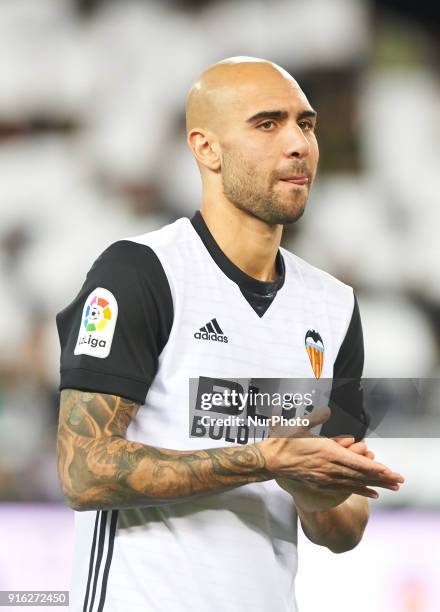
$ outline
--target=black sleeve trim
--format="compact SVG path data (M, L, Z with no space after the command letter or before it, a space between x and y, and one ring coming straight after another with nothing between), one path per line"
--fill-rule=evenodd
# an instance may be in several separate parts
M157 372L159 356L168 340L173 322L173 301L167 276L157 255L150 247L130 241L120 241L110 246L94 263L81 290L71 304L57 315L57 324L61 347L61 379L60 388L74 388L117 395L143 403L151 383ZM99 286L111 292L118 303L118 316L109 356L104 358L91 355L75 355L74 352L82 320L84 304L88 297Z
M60 385L60 390L67 388L98 393L102 393L119 396L143 404L148 391L149 385L144 382L131 379L89 370L83 370L78 368L62 371L61 376L62 382Z
M356 296L354 296L354 305L351 320L345 337L340 348L334 364L334 378L361 378L364 364L364 349L363 334L359 308Z
M364 407L364 399L361 381L364 362L364 348L363 335L360 314L357 300L355 295L352 317L345 337L340 348L334 364L333 381L329 404L332 414L328 422L324 424L321 430L321 435L332 437L339 435L354 435L357 441L364 437L368 427L369 419Z

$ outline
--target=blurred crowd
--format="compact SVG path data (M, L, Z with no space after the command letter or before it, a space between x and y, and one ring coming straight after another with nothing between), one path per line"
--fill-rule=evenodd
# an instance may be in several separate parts
M321 150L320 171L304 218L285 232L284 245L297 254L355 287L362 314L366 348L365 376L438 378L440 337L439 228L440 159L439 50L435 28L405 11L408 4L368 0L294 0L186 1L0 0L0 12L0 500L60 500L54 462L59 352L54 317L76 295L93 260L113 241L157 228L181 216L190 216L199 207L201 190L197 169L185 142L184 106L187 89L205 67L225 57L239 55L262 57L278 63L295 75L318 112L318 138ZM440 412L434 401L430 409Z

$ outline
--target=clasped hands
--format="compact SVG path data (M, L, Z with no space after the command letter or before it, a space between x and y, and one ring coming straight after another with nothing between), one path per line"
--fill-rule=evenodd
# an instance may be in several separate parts
M296 505L306 512L325 511L341 504L353 494L373 499L378 498L378 492L371 487L379 487L397 492L404 481L403 476L393 471L383 464L377 462L373 452L369 450L364 440L358 442L351 436L342 436L334 438L326 438L314 435L310 432L314 427L327 421L331 413L329 407L313 411L308 426L282 427L271 427L266 443L272 441L274 454L268 453L269 465L279 486L292 495ZM284 458L289 451L292 459L286 462Z

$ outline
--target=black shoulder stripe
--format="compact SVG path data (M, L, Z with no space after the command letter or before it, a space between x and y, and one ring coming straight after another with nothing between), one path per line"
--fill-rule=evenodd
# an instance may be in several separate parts
M363 334L359 308L356 296L354 296L354 305L351 320L344 339L341 345L334 364L334 378L354 378L362 376L364 361L364 349Z
M168 279L161 263L156 253L150 246L128 240L121 240L109 246L98 258L94 263L89 273L92 277L96 268L103 270L103 263L108 273L108 281L112 282L115 272L115 266L119 269L124 268L137 270L139 276L145 280L158 307L158 311L161 316L161 324L158 340L158 348L159 354L168 340L174 317L172 296ZM126 277L127 289L129 288L129 277Z
M126 397L142 404L157 372L160 355L168 341L174 318L172 294L168 278L160 261L153 249L146 245L124 240L112 244L94 263L81 290L71 303L57 315L57 324L61 347L61 374L60 389L73 388ZM88 298L99 287L111 292L118 306L118 314L111 340L102 339L110 343L108 355L102 359L97 351L94 355L92 340L97 341L92 335L96 330L88 334L84 329L84 307ZM93 349L76 352L80 332L84 336L82 344L91 345Z
M334 363L333 381L329 404L331 411L331 418L321 427L321 435L329 437L344 435L352 435L358 440L362 439L367 431L369 419L364 407L364 398L361 382L364 360L364 350L363 335L359 309L355 296L352 315L349 326Z

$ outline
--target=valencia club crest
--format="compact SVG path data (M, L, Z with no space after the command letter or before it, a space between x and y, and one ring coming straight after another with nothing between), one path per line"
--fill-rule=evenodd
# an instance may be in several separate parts
M311 364L313 371L317 380L320 378L323 366L324 354L324 346L323 341L320 335L317 331L313 330L308 330L305 336L305 345Z

